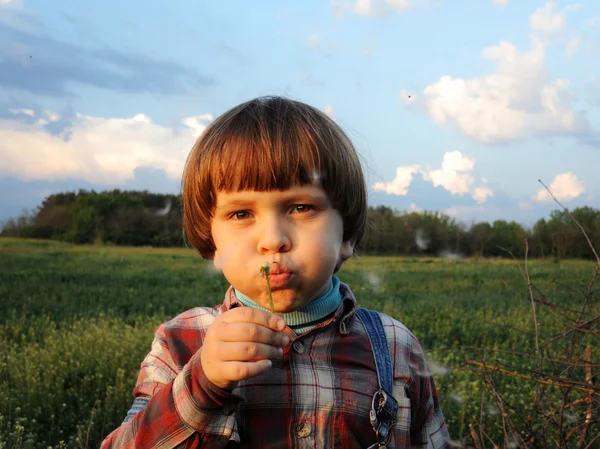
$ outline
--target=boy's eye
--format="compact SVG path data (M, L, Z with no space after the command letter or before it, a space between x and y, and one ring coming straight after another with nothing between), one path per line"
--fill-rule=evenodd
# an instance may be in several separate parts
M298 205L294 205L292 209L293 211L295 210L301 213L303 212L307 212L313 209L314 209L313 206L305 204L296 204Z
M230 218L231 218L235 220L240 220L248 217L248 212L246 211L238 211L231 214Z

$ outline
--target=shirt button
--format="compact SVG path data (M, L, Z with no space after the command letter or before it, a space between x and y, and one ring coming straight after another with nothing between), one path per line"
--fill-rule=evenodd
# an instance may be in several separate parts
M298 425L296 430L297 434L300 438L304 438L308 437L311 433L312 427L310 423L308 422L303 422Z
M295 342L294 342L292 346L294 351L299 354L305 353L304 352L305 348L303 344L301 342L297 341Z

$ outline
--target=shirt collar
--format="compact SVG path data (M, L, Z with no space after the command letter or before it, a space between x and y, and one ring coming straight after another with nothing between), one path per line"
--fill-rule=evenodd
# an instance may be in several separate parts
M349 286L341 281L340 283L340 291L342 298L341 302L334 314L333 321L339 323L338 327L341 335L348 335L348 327L355 315L355 311L357 307L357 300ZM225 294L222 310L224 312L237 307L245 307L236 297L234 288L230 285Z

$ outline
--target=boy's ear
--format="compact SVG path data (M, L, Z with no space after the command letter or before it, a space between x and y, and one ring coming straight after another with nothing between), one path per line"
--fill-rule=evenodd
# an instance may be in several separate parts
M219 270L222 268L221 263L220 256L217 250L214 251L213 260L213 264L215 268Z
M355 244L354 240L350 240L342 242L342 246L340 250L340 259L342 262L352 257L354 250Z
M353 240L351 240L342 242L342 247L340 248L340 252L338 261L334 270L335 275L341 268L343 264L347 259L351 258L354 253L354 247L355 245Z

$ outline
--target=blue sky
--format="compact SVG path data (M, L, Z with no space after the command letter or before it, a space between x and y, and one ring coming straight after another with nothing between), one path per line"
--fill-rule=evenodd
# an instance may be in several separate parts
M46 195L63 190L128 188L177 194L184 160L196 138L215 117L242 101L261 95L284 95L314 105L334 117L352 138L362 156L369 184L371 205L384 204L402 210L438 210L465 222L512 218L527 226L557 208L537 179L541 179L567 208L600 205L600 3L527 0L401 0L214 2L144 0L91 2L69 0L0 0L0 220L37 206Z

